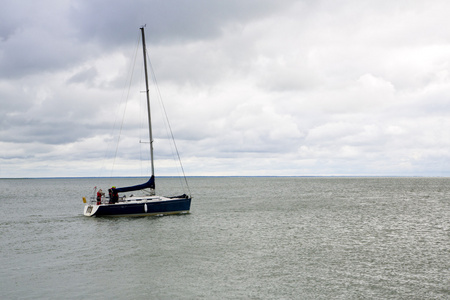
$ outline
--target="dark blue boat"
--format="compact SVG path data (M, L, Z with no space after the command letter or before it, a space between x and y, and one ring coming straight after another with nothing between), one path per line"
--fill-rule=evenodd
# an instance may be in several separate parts
M151 177L147 182L138 185L118 188L112 187L109 191L109 197L105 196L101 189L98 192L96 187L89 203L83 197L83 202L86 203L84 210L84 216L142 216L161 215L190 213L191 196L185 195L168 197L155 195L155 183L153 153L153 144L150 107L149 90L147 70L147 59L145 41L144 27L141 28L143 50L146 88L149 134L150 143ZM144 196L132 196L128 197L124 193L131 191L140 191Z
M181 214L189 213L191 201L190 197L186 195L180 195L182 196L168 197L159 196L139 197L121 197L117 203L109 204L98 204L92 203L85 206L84 213L85 216L109 216L113 217L122 216L151 216L158 215Z

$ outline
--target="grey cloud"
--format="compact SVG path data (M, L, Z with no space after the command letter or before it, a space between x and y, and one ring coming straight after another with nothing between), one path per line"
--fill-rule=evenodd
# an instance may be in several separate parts
M294 1L258 1L254 0L212 1L125 1L119 0L71 1L67 2L47 0L38 2L34 1L7 1L2 4L0 38L0 78L22 77L27 74L64 69L91 58L134 43L138 35L138 27L146 23L150 43L177 42L215 38L220 36L223 26L232 22L243 22L269 14L288 5Z
M12 143L39 143L55 145L67 143L75 141L80 138L88 135L89 129L74 122L69 122L51 121L51 119L39 119L39 117L32 119L25 118L22 116L11 118L9 118L1 123L2 128L1 141Z
M152 62L186 169L194 175L223 174L270 175L371 174L375 175L444 174L450 167L449 133L450 108L448 104L450 80L448 41L448 1L436 1L433 5L421 0L413 3L385 1L235 1L105 1L3 1L0 16L0 156L4 176L25 176L20 169L43 175L98 174L107 144L114 143L112 126L121 127L121 111L125 106L122 96L131 57L136 50L140 26L147 22L147 42ZM129 87L137 92L129 97L127 116L131 116L132 124L123 128L119 154L125 167L131 166L140 155L138 148L139 132L137 123L144 108L137 103L142 85L134 81ZM164 127L158 118L158 110L154 109L154 137L164 147L156 150L157 159L170 157L170 150L165 145Z
M181 0L169 1L156 0L148 1L139 0L135 1L120 1L97 0L93 1L77 1L70 10L70 19L79 29L79 35L87 39L95 39L103 44L114 45L133 38L129 33L134 31L138 26L146 22L148 34L151 38L148 43L193 40L213 38L219 36L223 27L232 22L245 22L251 19L263 17L296 1L289 0L276 1L264 0L247 0L213 1L204 0L196 1L185 1Z
M93 67L89 67L89 68L82 70L79 72L70 77L67 81L69 84L72 83L83 83L87 85L88 86L92 86L92 83L98 74L97 68Z

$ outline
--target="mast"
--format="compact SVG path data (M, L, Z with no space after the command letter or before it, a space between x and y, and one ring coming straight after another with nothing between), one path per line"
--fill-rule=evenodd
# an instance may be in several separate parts
M144 26L140 28L142 36L143 53L144 61L145 76L146 90L147 105L148 117L149 133L150 147L151 169L151 174L153 178L154 176L154 164L153 145L152 128L151 123L150 102L149 91L149 87L147 69L147 58L144 29Z

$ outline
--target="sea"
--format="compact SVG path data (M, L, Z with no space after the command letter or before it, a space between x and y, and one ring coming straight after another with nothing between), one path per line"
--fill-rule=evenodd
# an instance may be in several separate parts
M143 178L80 178L0 179L0 299L450 299L450 178L314 177L189 177L188 182L193 197L190 214L152 217L93 218L83 216L82 196L90 197L95 185L104 190L113 185L117 186L142 183ZM179 178L166 177L156 180L157 192L168 195L173 193L172 186L179 186Z

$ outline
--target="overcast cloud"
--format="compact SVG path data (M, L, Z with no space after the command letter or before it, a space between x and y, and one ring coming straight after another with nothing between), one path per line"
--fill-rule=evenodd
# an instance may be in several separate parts
M147 145L138 142L148 140L138 121L145 118L144 107L139 104L139 84L125 105L130 67L136 52L140 26L146 23L147 47L187 175L299 175L450 176L450 2L445 0L428 1L374 0L310 1L229 0L176 1L63 0L5 0L0 11L0 177L16 177L145 175L147 171L137 160L145 155ZM171 151L166 142L166 131L155 103L154 119L156 166L157 175L179 175L170 162ZM124 113L126 117L115 161L117 135Z

